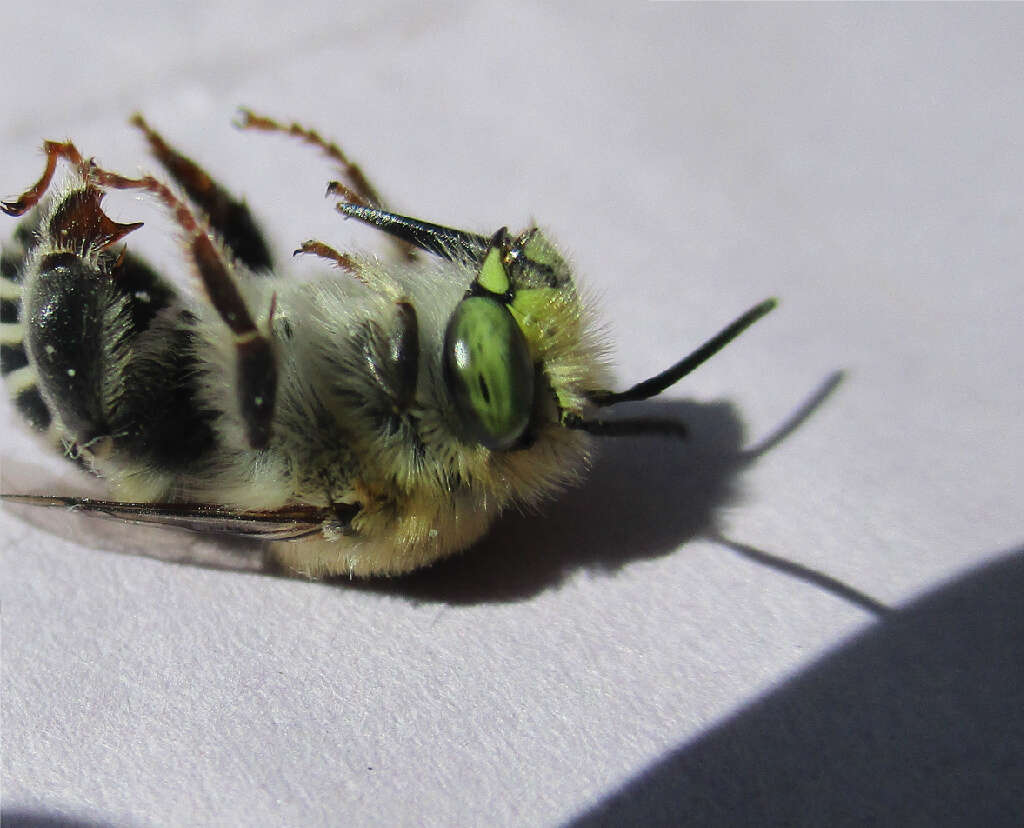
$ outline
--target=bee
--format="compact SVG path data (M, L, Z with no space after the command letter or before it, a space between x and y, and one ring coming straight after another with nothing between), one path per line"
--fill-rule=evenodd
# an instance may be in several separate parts
M328 188L338 213L381 230L398 249L392 260L338 250L319 240L305 241L296 252L320 258L318 274L303 279L277 266L248 208L136 114L132 119L175 187L153 176L126 177L85 158L71 142L45 142L45 168L39 180L14 201L0 204L4 213L23 218L0 262L0 366L18 412L67 455L109 483L110 499L6 494L6 500L68 508L106 517L266 540L279 564L308 577L392 575L408 572L469 547L511 506L530 507L582 478L596 437L649 433L685 434L682 422L600 417L601 409L655 396L685 376L773 308L775 300L762 301L670 368L624 391L612 392L605 346L564 255L536 226L514 235L504 227L489 237L408 217L387 209L371 182L339 146L300 124L284 124L243 109L240 128L290 134L324 152L340 173ZM141 190L168 211L179 231L193 289L184 291L120 242L142 224L114 222L100 206L110 190ZM69 168L63 186L50 186L59 163Z

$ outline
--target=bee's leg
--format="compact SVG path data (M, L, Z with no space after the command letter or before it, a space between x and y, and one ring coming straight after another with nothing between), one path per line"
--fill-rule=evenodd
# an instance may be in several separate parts
M184 234L185 246L209 301L232 335L236 356L237 402L251 448L264 448L268 443L277 390L277 363L269 335L258 328L243 298L236 280L212 239L201 227L188 207L177 198L166 185L150 176L134 179L92 166L89 175L98 185L113 189L140 189L151 193L161 200L170 211Z
M395 281L382 274L372 275L360 268L350 256L337 251L321 241L308 240L294 254L311 254L332 262L371 289L389 298L395 305L395 321L391 326L383 326L371 321L360 334L360 346L368 368L380 388L392 403L386 418L405 412L413 402L419 370L419 347L418 318L413 304Z
M336 163L347 181L330 181L327 190L328 194L338 196L348 203L376 209L386 209L383 199L357 163L352 161L337 144L324 138L316 131L294 122L286 125L266 116L259 115L243 107L240 111L240 120L236 123L240 128L283 133L297 138L321 150L328 158ZM414 247L407 242L391 239L408 259L414 259L417 255Z
M361 267L353 257L340 252L320 240L306 240L298 249L294 251L293 255L310 254L331 262L339 268L346 271L369 288L396 302L408 301L408 297L397 282L382 272L369 272L365 267Z
M0 202L0 210L9 216L20 217L38 204L48 190L59 159L64 159L77 167L84 174L90 163L85 161L75 146L70 142L58 142L46 141L43 146L43 150L46 156L46 163L44 171L36 183L27 190L14 202Z
M349 255L341 253L320 240L306 240L292 255L311 254L332 262L338 267L351 273L359 278L359 271L353 259ZM365 279L359 279L365 283Z
M315 131L294 122L286 125L268 117L259 115L243 107L237 126L242 129L254 129L263 131L284 133L297 138L323 151L327 157L336 163L347 178L349 183L332 182L328 191L334 194L341 195L348 201L366 206L383 207L383 202L378 193L357 164L351 161L336 143L326 140Z
M224 188L210 177L199 165L169 145L140 115L136 113L130 121L143 132L155 157L207 218L211 227L234 256L254 271L270 271L273 263L267 244L248 207L244 202L235 198Z

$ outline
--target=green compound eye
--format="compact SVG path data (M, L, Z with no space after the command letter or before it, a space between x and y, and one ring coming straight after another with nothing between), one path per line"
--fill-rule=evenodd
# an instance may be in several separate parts
M534 370L526 339L505 305L489 297L468 297L459 303L448 324L444 347L444 366L447 384L453 393L457 409L468 436L487 448L498 450L510 448L519 439L530 420L534 395Z

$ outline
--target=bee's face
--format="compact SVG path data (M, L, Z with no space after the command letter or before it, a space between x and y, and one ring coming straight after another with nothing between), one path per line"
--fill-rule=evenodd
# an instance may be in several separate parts
M336 208L346 216L371 224L409 246L438 256L461 291L440 320L427 322L424 328L441 330L439 374L447 417L444 430L451 439L471 450L481 448L498 455L531 447L542 432L551 437L550 425L561 429L588 408L590 392L606 387L610 379L603 357L605 349L577 293L568 263L540 229L532 227L513 237L504 227L490 238L357 204L340 202ZM414 303L425 309L435 296L423 297L423 272L403 287L419 297ZM435 283L426 290L448 290Z

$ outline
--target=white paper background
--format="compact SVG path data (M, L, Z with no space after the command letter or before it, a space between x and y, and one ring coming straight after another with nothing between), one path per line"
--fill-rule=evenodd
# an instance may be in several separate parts
M321 194L332 171L315 153L275 137L238 134L228 123L240 104L313 125L342 142L399 210L483 232L540 220L568 249L608 320L623 384L659 371L755 301L777 294L781 308L646 412L686 418L694 434L685 446L657 439L610 442L587 484L532 516L508 516L479 548L418 576L380 584L316 583L169 563L134 553L223 559L250 549L17 509L1 513L3 802L5 820L131 824L531 824L665 821L777 823L1011 821L1020 817L1024 734L1022 666L1024 330L1024 10L1019 6L696 6L685 4L367 4L250 2L13 6L2 31L0 192L12 197L39 175L41 139L72 137L85 152L126 173L154 166L125 120L136 109L252 203L281 257L309 236L362 247L378 240L337 218ZM86 485L33 444L4 400L0 438L5 490ZM171 271L183 272L171 231L154 207L122 194L108 201L120 219L148 222L131 243ZM819 395L787 437L756 458L746 454Z

